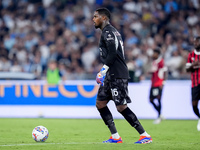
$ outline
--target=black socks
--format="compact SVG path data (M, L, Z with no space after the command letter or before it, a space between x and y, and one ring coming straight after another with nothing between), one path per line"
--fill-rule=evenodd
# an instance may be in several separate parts
M151 101L152 104L157 111L158 113L158 118L160 116L161 112L161 102L162 101L158 100L158 105L155 104L154 101Z
M97 110L99 111L102 118L104 122L108 127L112 135L113 134L117 133L117 132L113 119L113 117L110 111L107 106L105 107Z
M122 111L121 113L124 117L129 123L129 124L137 130L139 134L141 134L145 132L145 131L139 121L134 113L127 107L127 108ZM117 132L113 119L112 115L107 106L105 107L97 110L99 111L102 118L104 122L108 127L112 135L113 134L117 133Z
M139 121L134 113L127 107L128 108L124 109L121 113L124 117L129 123L129 124L137 130L139 134L141 134L145 132L145 131Z
M199 119L200 117L200 115L199 110L197 106L193 106L193 110L194 112L198 117Z

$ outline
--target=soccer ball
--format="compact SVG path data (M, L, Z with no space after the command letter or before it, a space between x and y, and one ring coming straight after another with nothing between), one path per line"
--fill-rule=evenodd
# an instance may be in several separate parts
M42 126L38 126L34 128L32 132L32 136L35 141L38 142L45 142L47 139L49 135L48 129L46 127Z

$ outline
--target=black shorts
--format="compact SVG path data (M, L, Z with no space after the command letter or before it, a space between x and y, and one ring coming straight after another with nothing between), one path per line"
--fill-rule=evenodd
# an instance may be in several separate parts
M128 79L110 79L107 75L104 81L104 85L99 88L97 96L97 100L101 101L112 100L114 101L116 106L121 105L128 104L126 103L131 103L131 100L129 96L128 95Z
M162 89L159 87L151 87L150 91L150 95L149 98L152 99L157 99L155 98L160 99L161 99L162 93Z
M192 88L192 101L200 100L200 85L197 86Z

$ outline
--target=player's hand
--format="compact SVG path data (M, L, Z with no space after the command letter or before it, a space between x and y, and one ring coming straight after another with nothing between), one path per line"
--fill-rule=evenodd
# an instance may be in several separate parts
M200 62L196 61L195 60L192 64L193 69L197 69L200 68Z
M103 80L104 82L105 74L104 76L100 73L102 72L99 72L96 77L96 82L99 84L103 85Z
M99 84L103 85L103 82L106 75L106 73L109 68L108 66L104 65L101 69L99 73L97 74L96 78L96 82Z

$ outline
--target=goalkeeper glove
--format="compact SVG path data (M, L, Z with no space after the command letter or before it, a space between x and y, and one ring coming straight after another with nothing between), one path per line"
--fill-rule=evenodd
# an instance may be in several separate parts
M104 65L101 69L99 73L97 74L96 78L96 82L99 84L103 85L103 82L106 75L107 70L108 72L109 67L105 65Z

